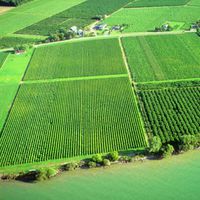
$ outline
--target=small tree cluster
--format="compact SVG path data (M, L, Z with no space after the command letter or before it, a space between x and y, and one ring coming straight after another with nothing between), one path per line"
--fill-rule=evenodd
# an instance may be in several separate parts
M187 151L191 150L195 148L198 148L200 145L200 134L196 134L198 135L184 135L180 138L180 142L179 149L181 151Z
M46 40L44 42L46 43L59 41L68 40L73 38L77 35L74 33L75 32L62 28L60 29L54 34L50 34Z

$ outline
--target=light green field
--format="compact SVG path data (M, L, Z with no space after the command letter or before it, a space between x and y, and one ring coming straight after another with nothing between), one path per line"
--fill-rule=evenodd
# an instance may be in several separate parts
M35 0L30 2L29 2L9 11L2 15L0 15L0 37L5 35L9 33L12 33L18 30L26 27L46 18L53 15L65 10L66 9L78 4L84 1L85 0L49 0L51 1L43 0Z
M123 43L132 76L133 80L137 82L159 81L164 80L172 80L185 79L200 78L200 42L199 37L195 34L189 34L167 35L131 37L123 38Z
M102 75L106 75L121 74L127 73L121 53L121 48L120 50L118 39L107 39L105 40L96 40L79 42L71 43L58 44L54 46L46 46L40 47L36 49L32 58L25 77L24 79L27 80L59 78L74 77Z
M116 165L110 168L103 169L80 170L73 172L68 172L49 181L42 182L35 184L30 184L19 182L8 182L0 183L0 193L3 200L27 200L27 196L29 200L59 200L63 199L78 200L76 199L85 200L100 200L104 199L115 200L199 200L200 192L199 188L200 182L199 167L200 169L200 160L199 151L194 151L165 160L145 162L136 164L136 163L124 165Z
M165 6L177 6L184 5L190 1L191 0L136 0L138 1L134 1L127 5L126 7L150 7Z
M32 51L31 51L26 54L20 55L9 54L2 68L0 68L0 117L0 132L5 122L5 120L7 116L11 106L14 98L17 92L19 85L29 61L32 53Z
M140 8L132 9L123 9L116 13L112 15L103 22L107 23L109 25L124 24L128 24L128 28L124 30L126 31L124 32L142 32L151 31L160 26L167 21L182 22L186 23L185 24L182 29L189 28L191 24L191 23L195 22L199 20L200 6L193 6L173 7L169 6L169 7Z
M0 139L0 166L20 164L73 157L98 153L104 153L116 150L123 150L139 148L143 148L147 146L143 127L134 95L128 77L111 78L91 80L69 81L65 81L50 83L22 84Z

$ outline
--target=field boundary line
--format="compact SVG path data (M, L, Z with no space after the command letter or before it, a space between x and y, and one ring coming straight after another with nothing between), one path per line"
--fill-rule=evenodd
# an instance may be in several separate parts
M91 76L80 77L66 78L60 78L52 79L38 80L22 81L21 80L21 84L30 84L45 83L61 82L68 81L75 81L88 80L101 79L116 78L124 77L128 77L128 75L126 74L115 74L113 75L107 75Z
M181 82L196 81L200 81L200 78L191 78L187 79L176 79L166 80L154 81L140 82L136 82L136 86L137 85L141 84L139 85L152 84L169 83L173 83L176 82L174 83Z
M140 102L138 98L136 88L133 80L132 79L132 78L129 66L126 55L125 50L122 43L121 38L120 36L118 39L122 55L125 65L127 71L130 84L131 89L133 94L133 100L135 101L136 107L139 117L139 121L140 121L143 132L144 139L148 148L149 145L148 138L146 132L145 126L140 108L139 102Z

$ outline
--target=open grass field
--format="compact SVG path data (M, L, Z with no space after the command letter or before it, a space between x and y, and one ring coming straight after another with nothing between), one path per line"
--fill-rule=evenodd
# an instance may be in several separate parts
M128 4L132 0L100 0L102 1L96 0L89 0L70 8L51 17L41 21L17 32L17 33L26 34L44 35L48 35L50 33L54 33L61 28L71 28L72 26L76 26L80 28L83 28L88 25L95 21L96 20L92 20L93 17L100 15L104 16L105 15L109 15L124 6Z
M71 7L84 1L82 0L53 0L49 1L45 0L34 0L20 6L9 11L2 15L0 15L0 28L1 26L0 33L0 37L1 37L9 33L11 33L16 32L16 31L31 25L39 21L49 17L65 10L66 9Z
M198 78L200 77L200 41L198 35L191 33L193 34L164 35L152 36L128 37L122 39L126 54L133 80L137 82L159 81Z
M58 44L51 46L46 46L40 47L36 49L30 63L26 74L24 80L35 80L42 79L61 78L74 77L102 75L125 74L127 73L122 57L120 47L117 39L94 40L79 42Z
M127 5L126 7L130 8L135 7L152 7L167 6L178 6L187 4L190 0L136 0L138 1L134 1Z
M148 132L154 135L159 135L163 143L172 141L179 140L182 135L187 134L195 134L200 133L200 112L199 108L200 102L200 87L186 87L184 88L167 88L155 90L143 90L138 93L140 97L141 103L141 107L144 112L144 118L146 119L147 131Z
M3 64L5 61L8 55L8 53L3 52L1 53L0 51L0 69L3 65Z
M54 83L32 84L22 84L0 139L0 166L35 162L91 154L101 152L107 152L115 150L123 150L135 148L146 147L145 135L136 101L128 78L117 78L109 79L101 80L63 81Z
M195 21L199 20L200 6L193 6L187 5L189 6L171 7L173 6L165 7L148 7L144 8L128 9L128 8L120 10L120 11L115 13L105 20L103 21L109 25L123 24L127 24L128 28L123 31L126 32L142 32L151 31L160 26L168 21L175 22L183 22L184 24L185 25L181 28L184 29L188 29L192 23L197 22Z

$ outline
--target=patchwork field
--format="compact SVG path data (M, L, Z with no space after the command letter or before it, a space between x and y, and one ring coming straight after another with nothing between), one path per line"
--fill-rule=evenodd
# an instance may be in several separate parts
M152 7L167 6L178 6L187 4L190 0L163 0L165 1L159 0L137 0L139 1L134 1L129 4L126 6L127 8L136 7Z
M28 26L58 13L64 11L64 10L80 3L84 1L82 0L53 0L49 1L43 0L36 0L29 2L11 10L2 15L0 15L0 28L1 26L0 33L0 37L1 37L9 33L12 33Z
M147 131L151 134L160 136L163 143L176 140L179 140L180 136L186 134L195 134L200 133L200 113L199 109L200 101L200 87L189 87L177 88L171 87L173 88L167 88L151 90L142 90L138 93L140 97L141 101L142 108L144 112L145 120L146 118Z
M81 42L69 43L65 43L58 45L40 47L36 49L30 63L26 74L24 80L36 80L40 79L63 78L73 77L103 75L126 74L127 72L122 58L121 51L119 44L118 39L106 39L104 40L93 40Z
M179 34L177 35L166 35L131 37L124 38L122 39L126 54L132 76L133 80L137 82L160 81L166 80L189 79L196 78L200 78L200 42L199 37L195 34Z
M19 31L16 33L27 34L43 35L47 35L50 33L54 33L61 28L71 28L72 26L76 26L80 28L83 28L88 25L96 21L91 19L94 17L100 15L104 16L105 15L109 15L124 6L132 0L108 0L110 1L104 0L88 0L76 6L75 6L49 18L39 22Z
M169 21L174 22L183 22L184 24L185 25L181 28L184 29L188 29L192 23L196 22L199 18L200 6L184 6L176 7L171 6L167 7L149 7L138 9L131 9L125 8L127 9L122 9L118 12L115 13L105 20L103 21L106 23L111 26L113 25L122 24L126 24L129 26L123 31L126 32L144 32L151 31L155 29L155 27L158 27Z
M5 127L2 133L0 145L0 166L27 163L55 159L84 155L101 152L108 152L114 150L122 150L142 147L146 147L146 142L143 128L139 113L130 83L128 78L119 78L101 80L66 81L62 82L37 84L23 84L21 87L12 109Z

